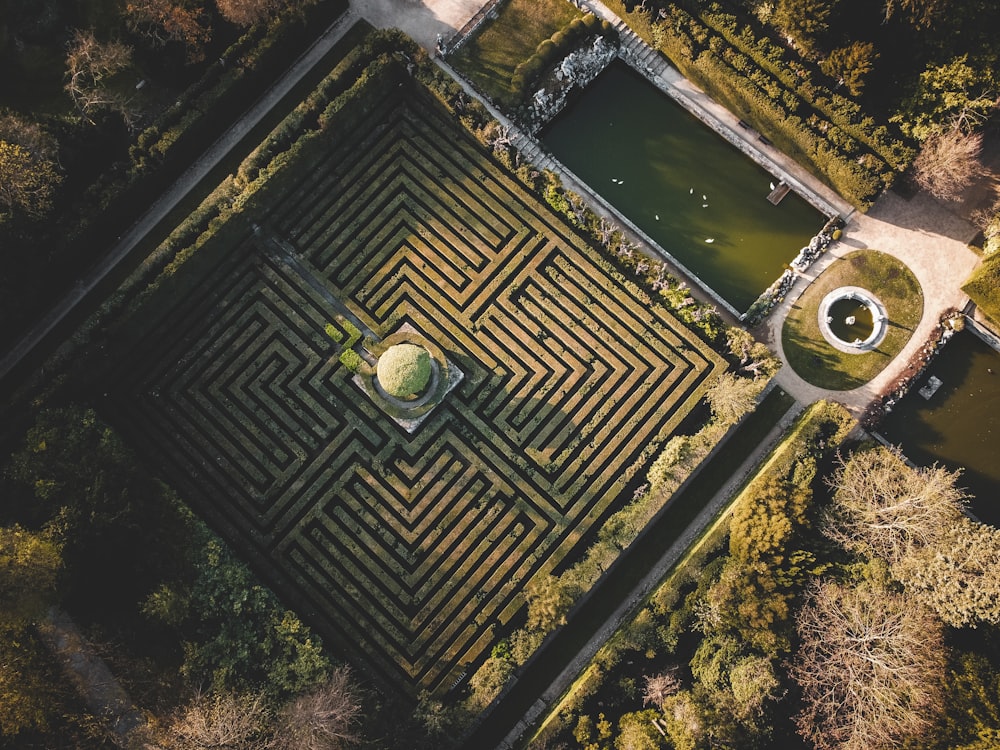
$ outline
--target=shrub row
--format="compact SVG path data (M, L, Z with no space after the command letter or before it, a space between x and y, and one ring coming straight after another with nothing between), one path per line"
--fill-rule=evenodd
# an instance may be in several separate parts
M962 288L989 319L996 325L1000 325L1000 252L986 257L980 267L975 270Z
M347 9L346 0L317 0L298 13L289 11L252 28L225 52L226 65L212 65L201 79L184 92L175 104L162 113L157 122L138 135L127 162L114 165L87 189L71 210L63 237L69 243L82 243L87 246L99 246L111 242L120 228L131 223L230 123L233 115L262 93L327 23Z
M641 609L604 644L570 690L554 708L535 739L565 740L596 707L607 713L600 718L614 721L638 705L638 691L623 691L624 674L635 674L635 662L643 673L650 675L669 669L670 665L695 654L690 664L693 681L699 682L698 645L689 636L700 631L699 640L727 639L730 624L753 631L739 634L742 656L761 654L764 659L774 658L770 647L779 644L781 654L787 650L788 614L750 628L747 624L755 601L784 596L793 578L799 587L807 565L794 554L798 532L808 523L802 503L808 501L818 458L831 455L853 426L853 421L843 407L827 402L816 402L800 418L724 513L693 546L685 558L666 576ZM783 577L772 589L757 589L753 576L781 575L791 564L801 568L797 573ZM723 597L715 589L727 586L731 580L744 587L747 598ZM697 611L704 611L710 601L716 606L717 620L702 619L696 627ZM725 567L737 566L737 574L724 576ZM774 495L773 486L778 485L784 490ZM725 611L740 605L739 613ZM702 693L712 696L711 685Z
M562 28L538 44L534 54L527 60L516 66L511 81L515 101L523 101L529 93L534 85L553 64L564 57L585 38L598 34L608 35L614 32L613 26L607 21L601 21L591 12L580 18L575 18Z
M246 221L234 220L241 211L258 206L263 210L265 199L257 194L273 180L279 190L295 175L286 175L280 167L297 158L305 158L326 148L318 136L328 131L349 129L361 121L372 106L407 77L405 67L384 52L402 48L398 32L376 32L344 58L305 101L290 114L241 165L235 176L226 180L165 239L140 267L102 307L97 316L84 324L74 336L73 346L87 342L96 326L107 323L127 339L141 333L130 324L131 314L165 286L168 295L175 272L207 246L223 253L251 231ZM416 44L406 39L405 51L416 55ZM156 323L144 314L142 327ZM208 251L207 256L215 257L218 253Z
M653 23L649 14L641 11L628 12L620 0L609 0L609 6L628 20L631 27L650 44L664 52L686 77L690 78L731 111L766 135L776 146L813 170L846 198L865 211L913 157L913 150L872 118L863 116L858 104L816 83L808 68L789 58L785 50L713 4L696 17L676 5L668 5L667 20Z

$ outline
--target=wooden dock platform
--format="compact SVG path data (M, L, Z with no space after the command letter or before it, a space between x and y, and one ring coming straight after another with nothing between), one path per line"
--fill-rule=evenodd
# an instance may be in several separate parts
M778 205L783 198L787 195L791 188L784 182L780 182L777 186L776 185L767 197L767 200L774 205Z

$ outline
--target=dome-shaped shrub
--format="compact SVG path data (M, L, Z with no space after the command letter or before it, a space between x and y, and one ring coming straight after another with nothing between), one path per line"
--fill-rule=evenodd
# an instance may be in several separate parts
M429 353L424 347L408 343L403 343L389 347L379 358L376 369L377 379L387 394L399 398L407 398L418 394L426 388L431 374L431 362Z

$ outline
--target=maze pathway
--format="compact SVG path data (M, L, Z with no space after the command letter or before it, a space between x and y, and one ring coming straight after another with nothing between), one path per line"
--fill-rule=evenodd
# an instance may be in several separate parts
M300 176L293 188L273 197L268 213L247 219L261 227L221 254L218 264L161 316L113 385L116 418L179 490L270 577L277 590L320 632L344 646L383 678L410 691L447 688L466 667L489 652L495 630L521 609L523 585L576 555L595 525L626 500L626 487L701 398L706 383L725 363L664 308L621 279L604 260L484 153L422 90L401 91L372 107L368 121L332 142L324 160L292 166ZM437 343L465 374L465 380L412 436L405 433L361 394L338 359L339 346L323 329L336 318L329 299L339 300L368 328L384 337L406 321ZM275 237L298 259L292 268L261 237Z

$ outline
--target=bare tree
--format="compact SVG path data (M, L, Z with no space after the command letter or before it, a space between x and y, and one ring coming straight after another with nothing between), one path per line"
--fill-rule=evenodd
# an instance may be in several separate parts
M928 136L913 164L913 175L916 183L935 197L942 200L957 200L970 183L988 176L990 172L980 159L983 137L982 133L967 133L956 125L948 130Z
M338 750L360 743L362 738L359 728L362 708L358 690L349 669L345 667L338 667L324 684L310 692L291 701L281 712L280 726L271 747L275 750Z
M796 623L801 644L789 671L802 690L803 709L795 718L799 733L820 750L878 750L898 747L904 739L919 739L932 728L943 707L943 680L946 664L942 625L929 611L880 584L866 583L854 588L825 581L811 591Z
M894 565L916 549L936 544L961 518L966 494L954 485L957 475L940 467L912 469L906 465L898 450L881 447L855 454L838 468L831 480L831 486L835 489L834 502L824 524L824 534L846 548L868 557L878 557Z
M648 675L644 676L645 685L643 695L643 706L651 705L662 710L666 699L678 692L681 687L681 682L677 674L677 668L655 675Z
M285 0L215 0L222 16L233 23L242 26L249 26L264 19L285 4Z
M99 43L93 32L76 29L69 45L66 61L66 82L64 86L82 115L93 125L93 114L100 109L109 109L120 113L130 128L138 115L127 96L109 85L113 77L130 66L132 62L132 48L119 42Z
M168 733L178 750L265 750L269 745L269 734L270 714L262 695L209 694L199 693L186 708L181 711L170 724Z

